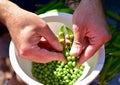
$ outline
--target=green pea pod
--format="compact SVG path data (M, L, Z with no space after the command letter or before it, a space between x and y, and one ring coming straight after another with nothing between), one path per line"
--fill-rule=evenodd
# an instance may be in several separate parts
M65 35L64 36L64 32L59 32L58 37L59 41L60 39L64 39Z
M49 10L50 8L51 7L56 4L56 1L51 1L51 2L45 5L41 8L40 8L34 13L39 14L40 14L45 12Z
M104 76L104 80L100 82L106 81L104 82L108 82L113 78L114 78L116 74L120 71L120 64L119 66L120 62L119 63L120 59L120 58L116 57L113 56L109 56L106 60L108 61L104 63L107 65L111 64L110 65L106 73L107 74L102 76ZM108 60L112 57L112 59L111 60L113 61L110 61ZM107 68L105 67L104 67L103 70ZM103 85L105 84L101 84L99 85ZM113 69L111 69L112 66ZM110 64L108 64L108 63L109 63ZM101 75L100 74L100 76L101 76Z
M64 48L66 46L65 39L65 35L64 31L65 27L66 26L62 25L59 30L58 37L59 42L60 41Z
M70 36L73 35L73 31L68 27L66 25L66 30L68 34L68 36L72 39L74 39L74 36Z
M112 76L112 74L117 73L120 71L120 65L119 64L113 67L111 65L112 69L110 67L110 70L107 74L110 76Z
M109 76L108 74L106 81L109 81L114 78L116 74L120 71L120 65L118 63L118 66L117 64L115 68L111 68L113 69L109 72L111 73L108 72Z
M65 46L62 47L64 47L63 50L63 54L64 54L67 61L68 62L63 63L65 62L57 61L53 61L43 64L45 63L33 63L32 66L33 64L32 72L33 76L41 83L45 85L73 85L76 81L82 74L83 70L85 66L83 65L78 68L76 68L77 61L77 57L74 57L70 56L69 49L68 51L69 46L67 44L66 46L65 40L65 27L64 25L60 27L58 35L58 40L64 44Z
M61 8L56 10L58 10L58 12L63 12L73 14L74 10L73 10L69 8Z
M116 56L116 57L120 57L120 50L117 51L109 53L109 55Z
M115 72L118 68L120 71L120 64L119 59L120 61L120 57L111 56L113 57L112 63L111 61L112 65L111 63L112 70L111 68L109 68L109 72L112 73L113 72L114 74L114 70Z
M112 45L117 48L120 48L120 44L113 42Z
M117 32L116 37L113 42L112 45L117 48L120 48L120 32Z
M116 35L114 43L115 42L120 44L119 40L120 42L120 32L116 32L115 37Z
M105 49L108 48L108 49L114 47L111 45L112 43L111 39L110 42L109 40L106 44L105 42Z
M108 54L115 51L117 50L114 48L106 48L105 51L106 54Z
M69 13L73 13L74 11L66 6L63 1L64 0L60 0L58 1L54 0L50 2L47 4L42 5L44 4L36 4L36 5L38 8L38 10L34 13L39 14L47 12L53 12L51 11L56 12L62 12Z
M73 14L74 10L73 10L69 8L62 8L58 9L58 12L63 12Z
M120 21L120 16L116 13L111 10L107 9L108 10L105 10L106 15L107 15L115 20Z
M73 40L74 39L74 35L72 30L66 26L66 30L68 35L70 39L70 43L71 41L70 46L71 48Z
M105 63L102 70L100 74L100 80L98 81L102 82L106 79L106 75L108 74L106 74L109 69L110 67L111 69L111 65L112 63L113 57L109 56L110 58L106 60L105 59Z
M55 9L60 8L65 8L66 7L64 3L60 1L61 2L58 2L51 7L50 8L50 9L54 9L57 8Z
M116 30L116 28L115 30L116 26L112 24L109 24L110 31L112 35L113 35Z
M103 82L99 81L98 80L98 85L107 85L109 83L105 80L101 81Z

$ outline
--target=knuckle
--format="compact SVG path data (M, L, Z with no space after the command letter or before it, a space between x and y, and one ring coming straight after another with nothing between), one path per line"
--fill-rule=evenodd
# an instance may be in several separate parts
M104 42L108 42L111 38L112 37L111 34L106 34L108 35L104 36Z
M42 28L47 28L48 27L47 23L43 21L43 23L41 25Z
M19 57L24 58L26 58L31 54L32 50L33 49L22 47L24 48L20 48L19 53Z

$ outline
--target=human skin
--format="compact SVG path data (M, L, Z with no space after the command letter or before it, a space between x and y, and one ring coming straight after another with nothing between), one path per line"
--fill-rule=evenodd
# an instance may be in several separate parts
M50 29L45 21L43 20L35 14L22 9L15 4L7 0L0 0L0 22L4 24L8 29L12 39L13 43L15 44L16 50L17 55L22 58L30 60L36 62L41 63L45 63L49 62L53 60L59 60L65 62L65 59L62 53L61 54L62 49L63 49L61 44L59 43L57 38ZM48 44L52 45L50 46L56 51L50 51L43 47L41 49L40 45L37 44L41 42L46 42L46 46ZM43 37L47 40L45 41L41 40L42 36Z
M70 53L73 56L80 56L77 66L79 66L85 62L87 60L92 57L99 48L108 41L110 40L111 36L110 32L109 31L108 25L106 21L102 6L102 0L81 0L81 1L78 7L75 11L73 15L73 26L74 36L74 40Z
M21 57L27 59L37 62L45 63L54 60L66 61L63 55L59 52L52 52L43 47L42 44L40 45L37 44L40 43L46 42L46 45L50 44L53 49L57 51L62 51L62 47L58 41L57 38L52 32L49 28L45 21L44 21L38 17L38 16L33 13L27 11L20 8L16 5L7 0L0 0L0 22L6 25L9 31L13 41L15 45L17 50L17 54ZM109 30L105 17L102 6L102 4L101 0L81 0L81 1L78 7L75 11L73 15L73 26L74 36L74 40L70 53L73 56L80 56L77 67L78 66L79 66L87 60L105 43L109 40L110 40L111 36ZM40 41L41 37L43 37L48 41Z

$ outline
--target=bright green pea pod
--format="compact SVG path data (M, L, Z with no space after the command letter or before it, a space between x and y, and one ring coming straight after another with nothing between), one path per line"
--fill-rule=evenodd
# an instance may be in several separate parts
M47 4L46 4L37 10L35 13L38 14L44 13L48 11L53 9L64 8L66 7L63 1L59 1L53 0L52 1Z
M68 34L69 37L73 40L74 39L73 32L71 29L66 26L66 30Z
M40 14L45 12L49 10L52 6L56 4L56 1L51 1L51 2L45 5L41 8L39 9L34 13L39 14Z
M66 30L68 35L70 39L70 43L71 41L70 46L71 47L73 42L74 36L73 31L71 29L66 26Z
M63 39L59 39L59 42L63 45L64 45L64 41L66 40Z
M64 25L60 27L58 35L58 39L62 44L64 48L66 43L65 42L65 37L64 30L65 26Z
M51 7L50 8L50 9L61 8L65 8L66 7L64 3L60 1L59 2L55 2L57 3L55 4Z
M59 30L59 33L58 34L64 33L65 26L63 25L62 25Z
M64 32L59 32L58 37L59 41L61 39L65 39L65 37Z
M58 12L63 12L73 14L74 10L73 10L69 8L60 8L62 9L57 9Z

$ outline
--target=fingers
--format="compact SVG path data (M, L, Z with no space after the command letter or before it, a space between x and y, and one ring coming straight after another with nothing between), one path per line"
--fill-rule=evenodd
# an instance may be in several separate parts
M41 63L45 63L50 62L55 60L59 61L66 62L66 60L63 54L61 53L55 52L51 52L45 49L40 49L40 50L37 54L39 55L40 61ZM41 60L41 58L42 58L42 59Z
M42 34L46 39L52 47L58 51L62 51L63 47L62 46L59 42L57 37L56 36L50 29L48 26L49 25L46 25L44 30L42 30L43 33Z
M79 54L82 52L84 40L84 33L82 33L83 31L79 29L80 28L76 26L78 25L73 25L74 39L72 47L70 53L70 55L75 56L81 55Z
M79 58L77 66L80 66L82 64L94 55L95 53L105 42L103 37L93 37L89 38L88 46L86 47L80 56L80 58Z
M63 61L61 62L66 62L66 60L63 54L61 53L55 52L51 52L45 49L38 49L40 50L36 51L36 54L39 55L39 60L40 58L41 63L45 63L50 62L54 60Z
M80 56L78 63L77 67L78 66L80 66L82 64L91 57L92 57L97 50L106 42L110 39L108 34L104 29L104 31L100 29L94 29L94 31L89 29L88 31L86 28L86 33L82 28L82 30L78 27L75 25L73 27L74 35L74 39L72 47L70 53L72 56ZM102 36L101 34L102 32Z
M25 48L25 49L24 51L23 49L20 55L22 57L25 59L26 59L36 62L41 63L45 63L50 62L54 60L58 60L64 62L66 62L66 60L63 54L62 53L54 52L55 51L51 52L53 51L47 51L49 50L42 48L37 47L39 46L36 46L32 47Z
M81 54L77 64L77 68L78 67L90 58L92 57L90 56L93 56L96 51L97 51L99 47L94 46L90 45L89 45L82 54Z

